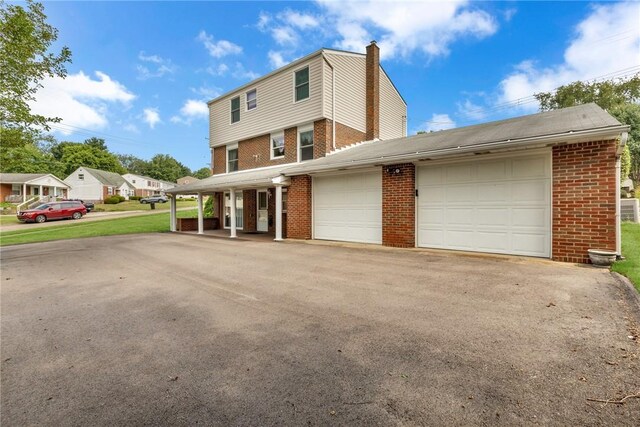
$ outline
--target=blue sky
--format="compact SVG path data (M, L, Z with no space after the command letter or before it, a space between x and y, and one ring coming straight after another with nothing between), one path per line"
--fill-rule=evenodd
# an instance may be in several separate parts
M103 137L112 151L148 158L157 153L168 153L194 170L208 165L209 157L206 101L323 46L360 52L374 38L381 47L382 64L408 103L408 132L451 128L535 112L537 108L530 95L579 79L627 76L640 70L640 3L596 2L392 2L368 1L356 3L321 1L316 2L44 2L49 22L60 30L57 46L67 45L74 55L67 79L48 79L32 107L35 111L64 118L54 131L57 139L80 141L91 136Z

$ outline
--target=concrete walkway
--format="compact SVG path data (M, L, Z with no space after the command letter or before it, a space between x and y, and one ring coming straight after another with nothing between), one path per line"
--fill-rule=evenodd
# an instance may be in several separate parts
M169 213L169 209L157 209L146 211L139 210L133 211L105 212L91 212L84 216L80 221L96 221L129 217L140 216L164 213ZM16 224L0 225L0 232L31 229L39 227L60 226L75 224L77 222L73 220L58 220L54 221L49 221L40 224L36 223L22 223ZM183 211L192 210L195 208L193 207L178 208L177 211Z

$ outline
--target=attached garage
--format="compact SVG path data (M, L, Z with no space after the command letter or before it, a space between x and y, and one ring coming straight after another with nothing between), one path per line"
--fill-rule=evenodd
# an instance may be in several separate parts
M551 257L551 152L510 157L500 157L487 160L474 160L432 164L418 167L416 181L419 196L417 200L417 245L421 247L547 257Z
M317 239L369 243L382 243L382 180L380 168L374 171L333 175L329 176L317 176L313 178L313 237Z

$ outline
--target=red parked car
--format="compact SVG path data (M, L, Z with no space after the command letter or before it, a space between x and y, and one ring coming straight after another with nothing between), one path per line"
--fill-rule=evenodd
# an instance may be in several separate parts
M62 201L60 202L52 202L43 204L33 209L30 209L18 212L17 217L19 221L26 222L33 222L42 223L48 220L63 219L71 218L74 219L79 219L87 213L87 209L80 201Z

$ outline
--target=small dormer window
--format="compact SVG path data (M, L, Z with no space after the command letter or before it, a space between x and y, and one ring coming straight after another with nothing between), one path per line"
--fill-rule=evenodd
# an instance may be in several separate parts
M247 92L246 95L246 107L247 111L257 108L257 91L258 90L254 89L252 90Z
M300 101L309 98L309 66L295 72L295 102Z
M235 123L239 121L240 119L240 97L236 97L232 99L231 100L231 123Z

